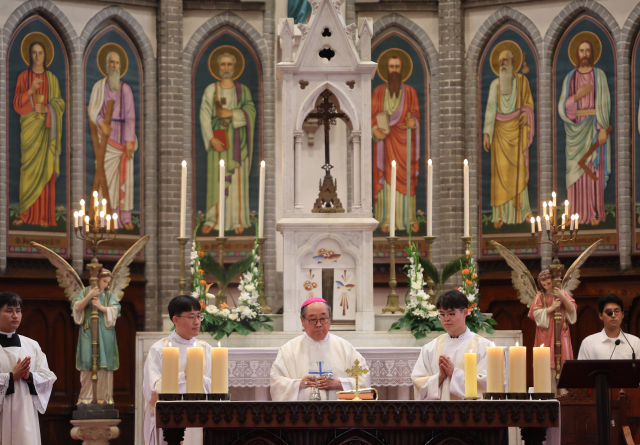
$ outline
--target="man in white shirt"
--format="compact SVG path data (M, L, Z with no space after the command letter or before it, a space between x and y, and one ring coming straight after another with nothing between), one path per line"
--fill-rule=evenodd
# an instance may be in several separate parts
M190 347L201 347L204 351L204 366L203 393L210 393L211 385L211 347L208 343L195 339L199 332L202 319L200 302L190 295L179 295L171 300L168 307L169 316L175 326L175 330L166 338L160 340L151 346L144 368L143 395L145 400L144 423L144 445L156 445L156 430L155 405L158 400L158 394L162 393L162 348L167 347L177 347L179 351L179 358L178 393L186 393L186 378L185 374L187 350ZM183 444L196 445L202 444L203 438L203 428L186 428ZM163 438L162 430L158 430L159 444L166 444Z
M337 400L336 391L355 389L355 379L348 376L345 370L354 366L354 362L358 360L361 367L366 368L365 359L352 345L342 338L329 334L331 308L323 298L313 297L305 301L301 308L301 323L305 333L291 340L281 347L271 369L270 378L270 393L273 401L310 400L313 387L318 387L321 400ZM370 388L370 373L359 378L359 388Z
M22 319L22 299L14 292L0 292L0 445L24 444L41 445L38 414L44 414L50 398L53 385L57 378L49 369L46 357L36 341L16 333Z
M465 324L469 303L467 297L458 290L452 290L444 294L440 295L436 303L442 325L447 332L423 346L419 357L415 365L411 376L414 384L415 400L459 400L464 398L465 392L464 353L472 351L477 354L477 370L478 396L485 392L486 386L486 351L488 346L495 346L494 343L470 331Z
M615 295L609 294L600 297L598 304L599 314L600 318L604 324L604 329L600 332L589 336L584 339L581 345L578 358L580 360L632 359L634 350L637 358L640 351L640 339L630 334L623 334L620 327L623 316L623 301Z

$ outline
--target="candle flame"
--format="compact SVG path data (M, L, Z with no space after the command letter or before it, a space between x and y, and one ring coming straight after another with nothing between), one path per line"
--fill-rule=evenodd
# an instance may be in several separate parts
M532 225L535 221L535 218L533 217L531 217L530 221Z
M106 198L103 198L102 201L102 205L106 205L107 203L107 202Z
M576 213L575 216L577 221L578 217L579 219L579 214Z
M514 346L518 347L519 346L519 342L516 342L516 345Z
M81 209L78 213L78 214L80 217L84 216L84 211L82 210Z
M105 212L103 211L100 212L100 217L103 218L104 218L105 214Z
M85 217L85 222L89 223L90 219L88 215L86 216Z
M428 165L432 165L432 161L430 158L428 161Z
M392 162L392 166L395 167L396 166L396 162L394 159Z
M546 221L550 220L549 219L549 216L547 215L544 216Z
M187 166L187 162L188 161L184 160L182 162L182 167L186 167Z
M75 211L74 214L74 218L77 218L79 215L78 211Z
M540 222L541 220L540 216L537 216L536 219L537 222Z
M544 343L540 345L540 347L544 347Z
M553 205L552 201L549 201L548 206L549 208L553 207Z
M473 353L473 349L470 349L469 353Z
M554 190L552 193L552 197L556 197L556 193Z
M465 166L468 165L468 160L466 159L465 158L464 163Z
M97 197L98 196L98 192L97 191L93 191L93 197Z
M109 214L107 214L106 218L109 222L111 219L111 215Z
M566 199L564 203L566 207L567 206L569 205L569 201L567 200Z
M173 346L172 345L170 341L169 343L169 347Z
M545 201L543 201L543 207L546 208L547 206L547 202Z
M262 160L261 163L261 167L265 167L265 165L266 165L264 160Z
M80 205L84 206L85 204L85 200L83 199L80 200Z
M117 213L114 213L113 216L113 220L117 220L118 218L118 217Z
M220 166L224 166L225 164L224 160L220 160Z
M218 347L221 347L221 343L219 340L218 345Z

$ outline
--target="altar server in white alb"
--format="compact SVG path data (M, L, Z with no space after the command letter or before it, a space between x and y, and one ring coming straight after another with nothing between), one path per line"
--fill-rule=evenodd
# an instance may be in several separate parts
M211 385L211 345L195 338L199 332L202 319L200 302L190 295L179 295L171 300L168 306L169 316L175 326L175 330L166 338L160 340L151 346L144 368L143 395L145 400L144 423L144 445L156 445L156 428L155 405L158 400L158 395L162 393L162 349L166 347L177 347L179 351L179 358L178 393L186 393L186 377L185 372L187 356L187 348L200 347L204 349L204 362L203 393L210 393ZM186 428L183 444L200 445L203 441L203 428ZM159 444L167 444L163 437L162 429L158 429Z
M271 368L270 379L270 393L273 401L310 400L313 387L318 386L321 400L337 400L337 391L355 389L355 379L348 376L346 370L354 366L354 362L358 360L361 367L366 367L365 359L352 345L345 340L329 333L330 325L331 308L323 298L313 297L304 302L301 308L301 323L305 333L291 340L279 349L277 357ZM359 388L370 388L370 374L359 377Z
M634 335L622 332L620 325L624 314L623 301L615 295L611 294L601 296L598 303L599 315L604 325L604 329L600 332L590 335L583 340L579 351L578 359L582 360L635 359L640 358L640 339Z
M470 331L465 324L469 303L467 297L458 290L452 290L439 296L436 305L442 325L447 332L423 346L419 357L412 372L412 378L416 400L463 400L465 392L464 353L473 352L477 354L477 368L478 396L485 392L487 383L486 368L486 347L495 346L494 343Z
M49 401L53 385L57 378L49 369L45 355L36 341L16 333L22 319L22 299L13 292L0 292L0 445L12 445L21 444L38 445L42 443L39 427L38 412L44 414Z

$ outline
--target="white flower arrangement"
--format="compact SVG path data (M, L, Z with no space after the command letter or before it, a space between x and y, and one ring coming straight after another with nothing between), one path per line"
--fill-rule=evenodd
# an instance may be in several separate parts
M407 270L407 276L409 283L409 287L407 305L407 313L404 317L412 317L427 320L437 317L438 313L435 306L431 300L431 296L425 292L424 288L426 284L424 278L424 271L423 267L420 263L420 257L415 244L409 242L409 246L406 251L409 261L409 265L405 266Z

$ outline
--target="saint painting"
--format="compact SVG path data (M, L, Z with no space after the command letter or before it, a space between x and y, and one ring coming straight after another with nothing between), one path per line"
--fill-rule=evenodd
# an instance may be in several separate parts
M68 124L67 120L68 92L68 63L65 48L60 38L53 28L40 17L33 17L19 26L10 40L7 53L7 135L8 151L7 155L8 199L8 255L32 255L31 241L36 241L49 247L62 256L68 256L67 215L68 187Z
M395 211L396 230L418 232L420 228L420 222L417 217L417 191L419 184L420 163L424 162L421 151L421 127L423 119L418 91L406 81L412 76L414 64L412 58L405 50L398 48L391 48L384 51L378 58L378 76L383 82L374 88L372 94L372 116L374 217L380 222L379 228L383 234L390 233L390 219L391 211ZM391 164L396 161L397 170L396 193L396 208L391 210Z
M203 250L215 250L215 243L211 241L222 227L226 236L237 237L231 239L230 251L239 252L250 250L249 241L256 233L259 179L259 161L261 157L261 69L255 53L243 37L230 30L223 30L204 44L194 63L193 82L194 99L193 108L193 124L196 223ZM224 161L224 175L222 179L224 198L224 221L219 221L221 186L220 161Z
M294 19L294 24L302 23L304 24L308 23L312 11L312 7L308 0L288 0L287 9L287 17L290 17Z

